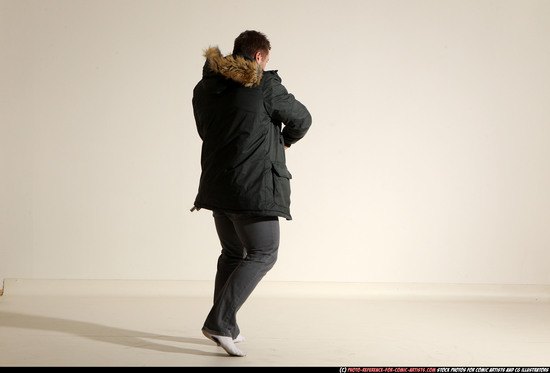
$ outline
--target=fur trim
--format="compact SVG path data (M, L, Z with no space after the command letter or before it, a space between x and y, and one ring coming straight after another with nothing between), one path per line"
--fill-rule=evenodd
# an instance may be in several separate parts
M216 73L220 73L227 78L235 81L247 87L254 87L259 85L263 74L263 70L259 64L255 61L249 60L241 56L237 56L235 57L231 55L223 57L218 47L209 47L204 53L204 57L206 57L209 63L209 68Z

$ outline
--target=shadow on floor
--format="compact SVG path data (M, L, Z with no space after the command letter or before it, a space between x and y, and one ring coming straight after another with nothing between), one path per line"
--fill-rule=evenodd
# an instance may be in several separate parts
M0 327L4 327L39 330L45 330L75 335L80 337L102 342L115 344L133 348L139 348L152 350L162 352L181 353L206 356L228 356L224 353L215 353L154 342L152 341L160 341L211 346L214 344L205 339L175 336L168 336L101 325L95 323L42 316L18 313L0 311Z

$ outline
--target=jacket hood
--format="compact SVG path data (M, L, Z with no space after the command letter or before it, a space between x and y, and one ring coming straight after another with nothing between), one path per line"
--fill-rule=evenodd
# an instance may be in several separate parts
M218 47L210 47L203 53L207 60L205 72L207 68L211 71L222 75L226 78L241 84L246 87L254 87L259 85L261 81L263 73L263 69L261 67L256 61L240 55L231 55L224 57L221 53Z

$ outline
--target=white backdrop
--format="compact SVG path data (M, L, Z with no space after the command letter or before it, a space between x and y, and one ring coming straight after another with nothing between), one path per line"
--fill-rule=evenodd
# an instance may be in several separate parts
M200 167L200 141L195 128L191 105L192 89L201 76L204 48L217 44L225 55L231 52L235 36L248 28L264 32L273 44L268 69L278 69L288 90L310 109L314 122L308 135L286 153L292 175L292 221L281 220L282 233L279 260L265 280L290 281L529 284L550 284L550 1L523 0L358 0L198 1L170 0L0 0L0 278L57 279L137 279L212 280L219 248L209 211L189 212L196 194Z

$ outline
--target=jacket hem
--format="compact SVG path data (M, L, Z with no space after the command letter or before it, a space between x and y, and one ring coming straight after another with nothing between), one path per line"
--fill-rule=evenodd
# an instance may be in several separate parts
M219 211L231 213L238 213L255 215L260 216L276 216L285 218L287 220L292 220L292 217L290 213L285 212L277 210L262 210L240 209L233 209L229 208L217 207L205 204L195 202L194 206L194 210L206 209L212 211Z

